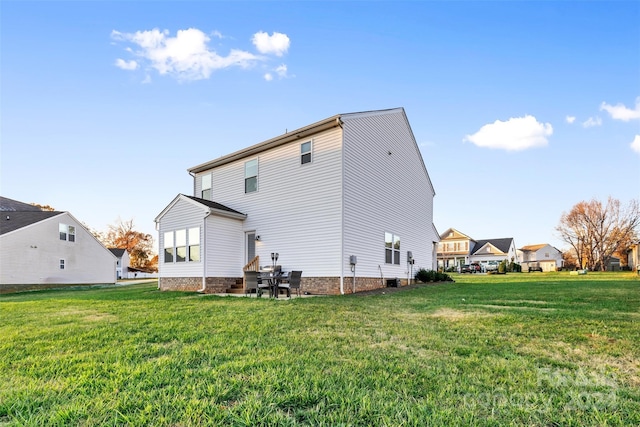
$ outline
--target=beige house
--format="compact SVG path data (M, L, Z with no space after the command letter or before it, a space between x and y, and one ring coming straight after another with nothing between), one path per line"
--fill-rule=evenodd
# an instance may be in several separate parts
M463 233L453 228L450 228L441 234L436 256L437 260L438 269L446 270L453 269L460 270L461 266L465 264L478 263L484 271L496 268L497 264L505 260L519 262L513 238L503 238L476 240Z
M521 261L522 271L534 271L536 270L546 272L557 271L558 269L563 267L564 263L561 251L554 247L548 244L537 244L525 246L519 249L519 253Z

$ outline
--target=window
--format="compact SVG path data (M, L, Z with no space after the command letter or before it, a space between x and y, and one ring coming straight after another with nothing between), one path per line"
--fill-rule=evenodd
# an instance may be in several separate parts
M173 231L164 233L164 263L172 263L174 260L174 240Z
M400 240L399 236L385 232L385 264L393 264L400 265Z
M211 174L206 174L208 175L203 175L201 178L201 198L208 200L211 200L211 191L212 185Z
M254 159L245 163L245 193L257 192L258 188L258 160Z
M176 258L176 262L185 262L187 257L186 256L187 247L186 242L186 230L176 230L175 232Z
M59 236L60 240L62 240L71 242L75 242L75 237L76 235L75 230L75 226L73 226L65 224L59 224Z
M64 259L60 259L59 262L59 268L62 270L66 269L65 268L65 261Z
M164 263L200 262L201 258L200 241L200 227L164 232Z
M301 144L301 164L311 163L312 159L312 141L308 141Z
M189 262L200 262L200 228L189 228L188 231L188 241L189 245L188 249L189 258Z

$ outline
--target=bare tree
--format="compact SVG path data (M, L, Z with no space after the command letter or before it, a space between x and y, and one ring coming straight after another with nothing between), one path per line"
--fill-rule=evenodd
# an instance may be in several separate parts
M605 270L607 263L614 253L622 249L625 244L636 237L640 223L640 208L638 200L632 200L627 207L622 206L619 200L609 197L606 205L595 199L588 202L583 201L578 203L567 213L563 213L559 224L556 228L563 240L570 245L575 252L579 266L584 268Z

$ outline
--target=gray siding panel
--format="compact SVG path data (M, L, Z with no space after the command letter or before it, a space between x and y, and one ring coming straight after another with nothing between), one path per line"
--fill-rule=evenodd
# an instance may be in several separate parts
M399 111L391 114L347 117L343 119L345 136L344 149L345 175L344 198L344 211L345 223L344 240L345 254L343 268L349 273L348 255L358 255L357 275L371 277L407 277L409 271L406 257L407 251L412 251L416 263L414 269L422 267L433 268L433 242L438 240L433 228L433 188L407 120L403 112ZM401 257L400 265L385 264L384 239L385 231L399 235L401 239L400 253Z

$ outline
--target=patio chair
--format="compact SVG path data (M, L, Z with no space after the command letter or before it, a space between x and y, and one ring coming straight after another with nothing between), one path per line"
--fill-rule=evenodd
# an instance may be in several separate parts
M300 296L300 287L301 277L302 271L290 271L288 278L288 282L283 284L279 285L279 288L283 288L287 290L287 295L290 299L291 295L291 290L294 289L297 293L298 296Z
M264 289L268 289L270 293L270 288L267 284L263 284L259 272L253 271L245 271L245 295L248 295L251 291L256 290L256 297L261 297Z

